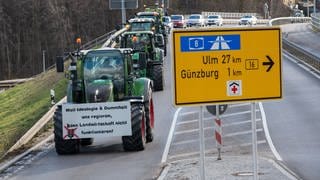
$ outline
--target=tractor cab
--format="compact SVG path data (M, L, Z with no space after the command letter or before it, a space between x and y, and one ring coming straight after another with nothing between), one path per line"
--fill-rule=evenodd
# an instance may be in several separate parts
M150 18L134 18L129 20L129 29L127 30L132 31L153 31L157 30L155 28L155 24L154 19Z
M117 101L123 99L126 94L130 93L125 91L126 87L128 86L127 81L130 75L132 68L131 51L127 53L123 50L119 49L107 48L99 49L88 51L83 58L83 77L85 89L85 97L87 102L98 102Z
M154 20L155 28L155 32L158 33L165 35L163 36L167 35L165 33L165 28L163 22L162 24L162 19L161 15L157 12L141 12L137 13L137 18L150 18Z

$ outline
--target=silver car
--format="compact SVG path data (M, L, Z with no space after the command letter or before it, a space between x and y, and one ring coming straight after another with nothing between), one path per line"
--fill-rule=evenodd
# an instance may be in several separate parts
M222 26L223 24L223 17L222 19L221 15L209 15L206 20L206 26L216 25L218 26Z
M251 15L246 15L242 17L239 21L239 25L256 25L257 23L257 18L255 16Z
M186 24L188 28L189 27L196 26L201 26L201 27L205 25L203 17L201 14L194 14L190 15L188 19Z

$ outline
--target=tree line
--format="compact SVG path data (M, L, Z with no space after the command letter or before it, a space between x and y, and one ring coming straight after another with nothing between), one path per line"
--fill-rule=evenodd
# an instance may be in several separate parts
M121 22L121 14L120 10L109 10L109 0L0 0L0 80L29 77L41 73L43 66L42 62L44 54L46 61L46 68L55 63L55 57L69 51L76 49L75 42L76 37L81 37L83 44L116 28ZM184 14L205 11L242 12L257 12L262 14L264 1L258 0L217 0L213 1L203 0L171 0L168 9L169 14L177 13ZM144 4L150 5L154 4L155 0L139 0L139 8L134 10L127 10L127 18L133 17L135 12L142 11ZM275 16L282 15L284 6L277 1L273 4ZM270 0L265 1L269 3Z

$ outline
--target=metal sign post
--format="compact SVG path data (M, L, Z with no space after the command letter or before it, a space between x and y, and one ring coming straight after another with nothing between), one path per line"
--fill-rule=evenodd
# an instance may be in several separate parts
M264 27L262 28L235 28L187 30L173 30L172 35L173 53L172 57L174 104L176 106L200 105L199 123L200 147L200 163L201 179L205 179L204 164L204 158L203 115L202 109L204 104L215 104L233 102L269 100L282 98L281 53L281 29L278 27ZM252 129L254 169L254 176L257 180L257 148L255 102L252 105ZM272 0L269 9L271 12ZM261 42L258 47L256 42ZM219 109L215 110L220 114ZM260 51L253 51L255 49Z
M205 165L204 167L205 159L205 155L204 148L205 150L204 142L204 138L203 121L203 106L200 106L199 119L199 128L200 144L200 178L201 180L205 180Z
M258 167L257 150L257 142L256 125L256 103L254 102L252 102L251 106L251 110L252 126L252 144L253 160L253 172L254 180L258 180Z
M221 154L222 138L222 125L221 123L219 105L216 105L216 121L215 119L216 125L216 129L215 134L216 138L216 142L218 153L218 155L217 160L221 160L222 158L221 159Z
M122 25L125 26L126 22L126 9L137 9L138 7L138 0L109 0L109 8L112 10L117 9L121 9L122 21Z

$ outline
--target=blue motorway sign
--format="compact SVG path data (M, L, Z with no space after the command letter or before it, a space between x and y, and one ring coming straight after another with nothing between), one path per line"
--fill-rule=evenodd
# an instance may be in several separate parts
M234 35L222 35L202 36L181 36L180 43L181 41L181 52L185 52L204 51L214 51L229 50L227 51L234 50L240 50L240 36L241 35L238 34Z

